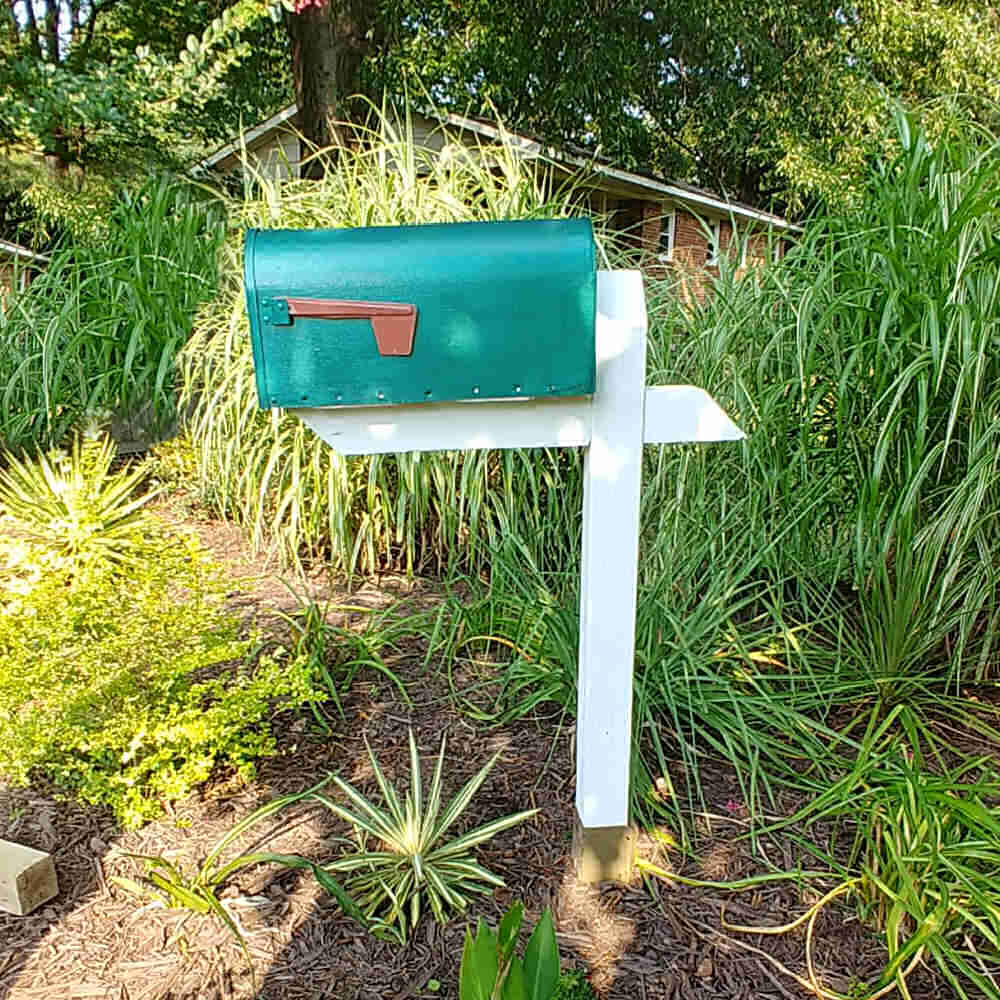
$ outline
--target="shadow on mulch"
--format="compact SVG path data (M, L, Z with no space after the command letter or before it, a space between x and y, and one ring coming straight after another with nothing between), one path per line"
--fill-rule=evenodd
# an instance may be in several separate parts
M602 1000L796 1000L809 995L752 948L760 949L801 974L805 971L802 933L779 938L725 933L721 919L746 924L781 923L810 902L789 885L738 896L713 890L661 886L655 896L643 884L583 886L573 876L571 845L573 818L573 729L551 720L523 721L494 731L472 725L452 708L443 679L412 669L409 680L416 704L411 709L379 678L359 679L345 703L348 721L321 739L299 718L280 726L282 755L266 762L253 786L237 790L220 781L176 807L172 816L128 835L117 832L110 817L26 793L1 793L0 829L31 846L54 850L63 895L27 919L0 916L0 997L4 1000L407 1000L456 999L465 924L483 917L495 925L513 899L522 899L532 924L545 906L553 907L564 967L583 967ZM224 894L245 935L254 973L231 935L213 920L140 902L113 885L112 875L136 876L138 869L116 852L161 854L179 862L200 860L233 824L270 797L301 790L335 769L377 799L364 743L366 737L391 781L405 787L409 771L406 727L411 723L427 766L447 732L446 793L453 793L498 749L502 758L460 822L462 829L535 805L538 817L499 836L476 851L480 861L507 881L507 888L475 901L468 914L441 926L425 918L405 947L381 942L360 931L312 881L296 872L260 868L240 873ZM814 959L823 985L841 991L876 975L886 956L876 940L859 926L849 909L831 905L818 923ZM735 835L743 828L724 814L737 780L721 767L702 775L708 800L719 815L701 826L698 861L685 862L684 873L698 878L735 879L760 869ZM265 826L254 832L268 849L326 860L336 855L347 830L319 806L297 812L277 831ZM913 1000L940 996L930 976L910 977ZM248 838L235 851L254 847Z

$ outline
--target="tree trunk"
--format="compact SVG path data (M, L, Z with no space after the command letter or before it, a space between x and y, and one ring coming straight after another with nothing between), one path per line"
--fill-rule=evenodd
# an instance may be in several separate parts
M321 150L345 144L349 139L346 124L358 114L358 104L353 99L361 89L361 66L376 33L378 0L299 0L296 13L286 14L286 22L292 49L293 75L302 133L310 144ZM316 160L305 170L310 177L322 174L321 160Z

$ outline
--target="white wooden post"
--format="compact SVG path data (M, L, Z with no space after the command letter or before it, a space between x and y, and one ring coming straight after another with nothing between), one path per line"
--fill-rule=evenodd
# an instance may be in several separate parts
M346 455L455 449L586 446L585 460L577 734L577 810L579 821L575 838L581 877L589 881L628 877L632 862L628 807L640 499L643 444L735 440L744 436L704 390L690 386L645 388L646 314L641 272L635 271L598 272L596 341L597 363L596 389L593 397L425 404L405 406L306 408L294 411L333 448Z
M615 869L629 863L628 822L629 775L640 496L644 426L644 397L647 317L640 273L634 271L602 274L598 286L596 336L597 374L591 413L591 439L585 455L576 757L576 807L583 830L577 841L583 875L590 880L617 875Z

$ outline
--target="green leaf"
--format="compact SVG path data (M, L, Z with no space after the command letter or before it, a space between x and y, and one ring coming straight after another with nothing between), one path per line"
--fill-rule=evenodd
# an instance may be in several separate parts
M415 822L423 807L423 793L419 755L412 727L408 732L410 757L411 777L411 784L408 798L412 805L413 813L407 810L408 820Z
M514 901L501 921L498 932L498 943L501 967L507 963L516 945L523 919L524 907L520 901Z
M168 904L173 907L187 908L196 913L207 914L212 908L211 903L208 898L190 890L179 884L169 881L157 872L153 871L148 876L151 882L163 891L167 897Z
M432 778L430 792L426 805L421 832L421 841L427 843L431 841L434 827L440 809L443 777L443 769L446 744L446 737L443 736Z
M523 962L515 955L510 962L504 982L501 994L502 1000L528 1000L527 988Z
M244 833L258 823L302 800L312 797L332 779L327 777L309 789L299 793L274 799L260 807L232 827L216 844L203 863L202 872L206 877L211 873L211 881L216 883L222 881L233 869L232 862L216 872L212 873L212 868L223 851Z
M215 915L227 928L237 941L242 951L253 976L253 963L246 942L237 925L220 900L213 894L209 892L206 896L206 900L211 910Z
M499 758L501 752L497 751L489 760L460 790L449 804L435 826L433 840L441 837L458 818L469 804L476 792L481 786Z
M525 951L524 960L525 983L527 1000L550 1000L554 993L559 978L560 964L558 949L550 909L546 907L531 936Z
M111 876L110 881L130 893L139 897L145 897L150 894L150 890L146 887L132 879L120 876Z
M317 880L322 887L335 898L345 912L366 927L369 922L352 897L328 872L318 865L311 865L312 870Z
M459 991L459 1000L490 1000L498 972L495 936L489 930L484 921L480 919L475 937L471 933L467 927L460 970Z
M525 821L537 815L538 809L531 809L493 821L466 833L452 841L436 852L438 857L445 857L451 854L465 852L471 847L490 839L498 833Z

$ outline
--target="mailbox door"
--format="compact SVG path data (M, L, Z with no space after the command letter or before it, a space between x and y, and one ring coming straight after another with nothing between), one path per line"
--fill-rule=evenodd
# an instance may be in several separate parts
M245 241L245 280L259 396L262 407L361 405L592 394L595 380L594 328L596 284L593 235L589 219L571 219L324 230L250 230Z

